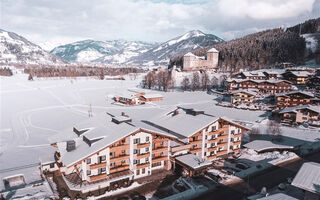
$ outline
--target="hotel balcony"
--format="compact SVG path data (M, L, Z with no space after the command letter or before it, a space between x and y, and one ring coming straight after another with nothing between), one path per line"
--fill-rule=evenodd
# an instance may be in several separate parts
M233 145L237 145L241 144L241 140L237 141L233 141Z
M137 148L143 148L150 147L150 142L145 143L137 144Z
M168 139L166 138L156 138L152 140L153 143L164 142L168 141Z
M189 143L190 145L201 144L202 142L202 140L196 140L194 141L190 141Z
M148 161L147 163L143 163L143 164L136 165L136 169L139 169L146 168L150 166L150 164Z
M98 163L89 165L90 169L91 170L99 168L106 167L106 162L100 162L102 163Z
M214 130L216 131L212 131L208 132L208 135L214 135L218 134L218 130Z
M219 150L221 151L217 151L216 155L219 156L226 155L227 154L227 150Z
M94 175L90 176L90 182L92 182L97 181L102 179L106 179L107 177L106 173L102 173L104 174Z
M218 138L221 139L228 139L229 135L227 134L221 134L223 135L218 135Z
M166 146L162 147L159 147L155 149L152 150L152 153L155 153L164 152L168 150L168 147L164 147Z
M112 146L110 147L110 151L119 151L129 149L130 145L128 144L121 144L123 145Z
M194 149L190 149L190 151L188 152L192 153L201 152L202 149L200 148L196 148Z
M111 173L119 172L127 170L129 170L129 165L119 165L121 166L116 166L112 168L111 167L109 171L111 175Z
M207 139L208 143L213 143L218 141L218 138L213 138L215 139Z
M159 162L164 160L168 160L168 156L161 156L153 158L152 159L152 163L154 163Z
M175 152L180 151L187 150L191 148L191 145L189 144L185 144L187 145L182 145L174 147L171 147L171 152Z
M217 150L217 146L213 146L215 147L209 147L206 149L210 152L216 150Z
M136 154L136 156L134 156L138 159L142 159L148 157L150 157L150 152L142 154Z
M130 155L120 155L116 157L112 157L112 159L110 156L110 162L115 162L123 160L125 160L129 159Z
M218 142L217 147L224 147L228 145L228 141L220 141L222 142Z
M209 160L216 159L218 157L215 155L209 155L211 156L207 156L208 161Z

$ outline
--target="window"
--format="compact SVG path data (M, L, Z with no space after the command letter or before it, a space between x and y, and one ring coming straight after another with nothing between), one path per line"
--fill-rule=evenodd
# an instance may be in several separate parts
M115 162L111 162L110 165L111 168L114 168L115 166Z
M146 137L146 142L150 141L149 140L149 136Z
M86 160L87 164L91 164L91 158L87 158L87 162Z
M156 157L155 156L155 154L152 154L152 158Z
M149 147L146 147L145 150L147 152L149 152Z
M138 152L138 150L136 149L134 149L134 154L137 154Z
M124 164L125 162L125 160L122 160L121 163Z
M231 130L231 134L234 135L235 133L235 131L233 130Z
M125 143L126 142L125 139L121 139L123 140L120 142Z
M110 157L113 158L115 157L115 152L110 152Z
M205 135L205 139L207 139L207 135Z
M205 143L205 148L207 148L207 143Z
M106 170L106 168L99 168L98 170L98 174L101 174L105 172Z
M142 169L142 174L145 174L145 168Z
M146 160L144 161L149 162L149 158L148 157L144 159Z
M123 155L124 154L126 153L126 150L123 150L121 151Z
M163 145L164 143L165 142L160 142L160 145Z
M89 170L87 170L87 175L91 175L91 171Z
M139 144L140 143L140 139L138 138L136 139L134 139L134 144Z
M152 144L152 148L154 151L155 147L155 143Z
M55 163L50 163L50 168L54 168Z
M106 160L106 156L99 156L98 159L98 163L101 163L105 161Z
M133 162L135 164L137 164L137 160L134 159Z
M140 169L136 170L136 175L140 175L140 170L138 170Z

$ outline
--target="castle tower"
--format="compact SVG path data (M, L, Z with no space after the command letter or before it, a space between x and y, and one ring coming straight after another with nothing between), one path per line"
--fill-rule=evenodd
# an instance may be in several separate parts
M207 65L209 69L214 69L218 67L219 53L219 51L214 48L213 48L207 51Z
M193 54L190 52L186 54L183 57L183 71L191 71L195 68L197 67L197 57Z

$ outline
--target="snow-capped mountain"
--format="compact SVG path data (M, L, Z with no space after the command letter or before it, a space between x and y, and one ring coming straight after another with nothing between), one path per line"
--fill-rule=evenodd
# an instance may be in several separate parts
M40 47L21 36L15 33L7 31L0 29L0 63L11 64L23 64L21 65L30 64L56 65L64 64L64 61L60 58L54 55L52 55L45 51Z
M175 38L159 45L154 47L148 51L130 59L126 64L159 65L166 65L169 63L169 59L174 56L177 55L189 52L190 51L208 46L211 46L218 43L225 42L220 38L211 34L206 34L198 30L194 30L189 32L188 32L181 36Z
M122 64L126 62L130 58L146 51L154 46L154 44L137 41L116 40L108 41L85 40L60 46L53 49L50 53L54 54L61 57L65 60L72 62L86 63L93 62L105 63L110 64Z

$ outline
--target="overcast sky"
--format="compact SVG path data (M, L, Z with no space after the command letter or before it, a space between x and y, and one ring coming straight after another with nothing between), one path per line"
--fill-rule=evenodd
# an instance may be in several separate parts
M0 24L0 28L17 33L38 44L46 42L57 44L72 42L85 39L106 40L120 39L163 42L191 30L198 29L206 33L214 34L226 40L237 38L246 34L274 27L285 27L299 23L311 18L320 17L320 0L202 0L82 0L0 0Z

